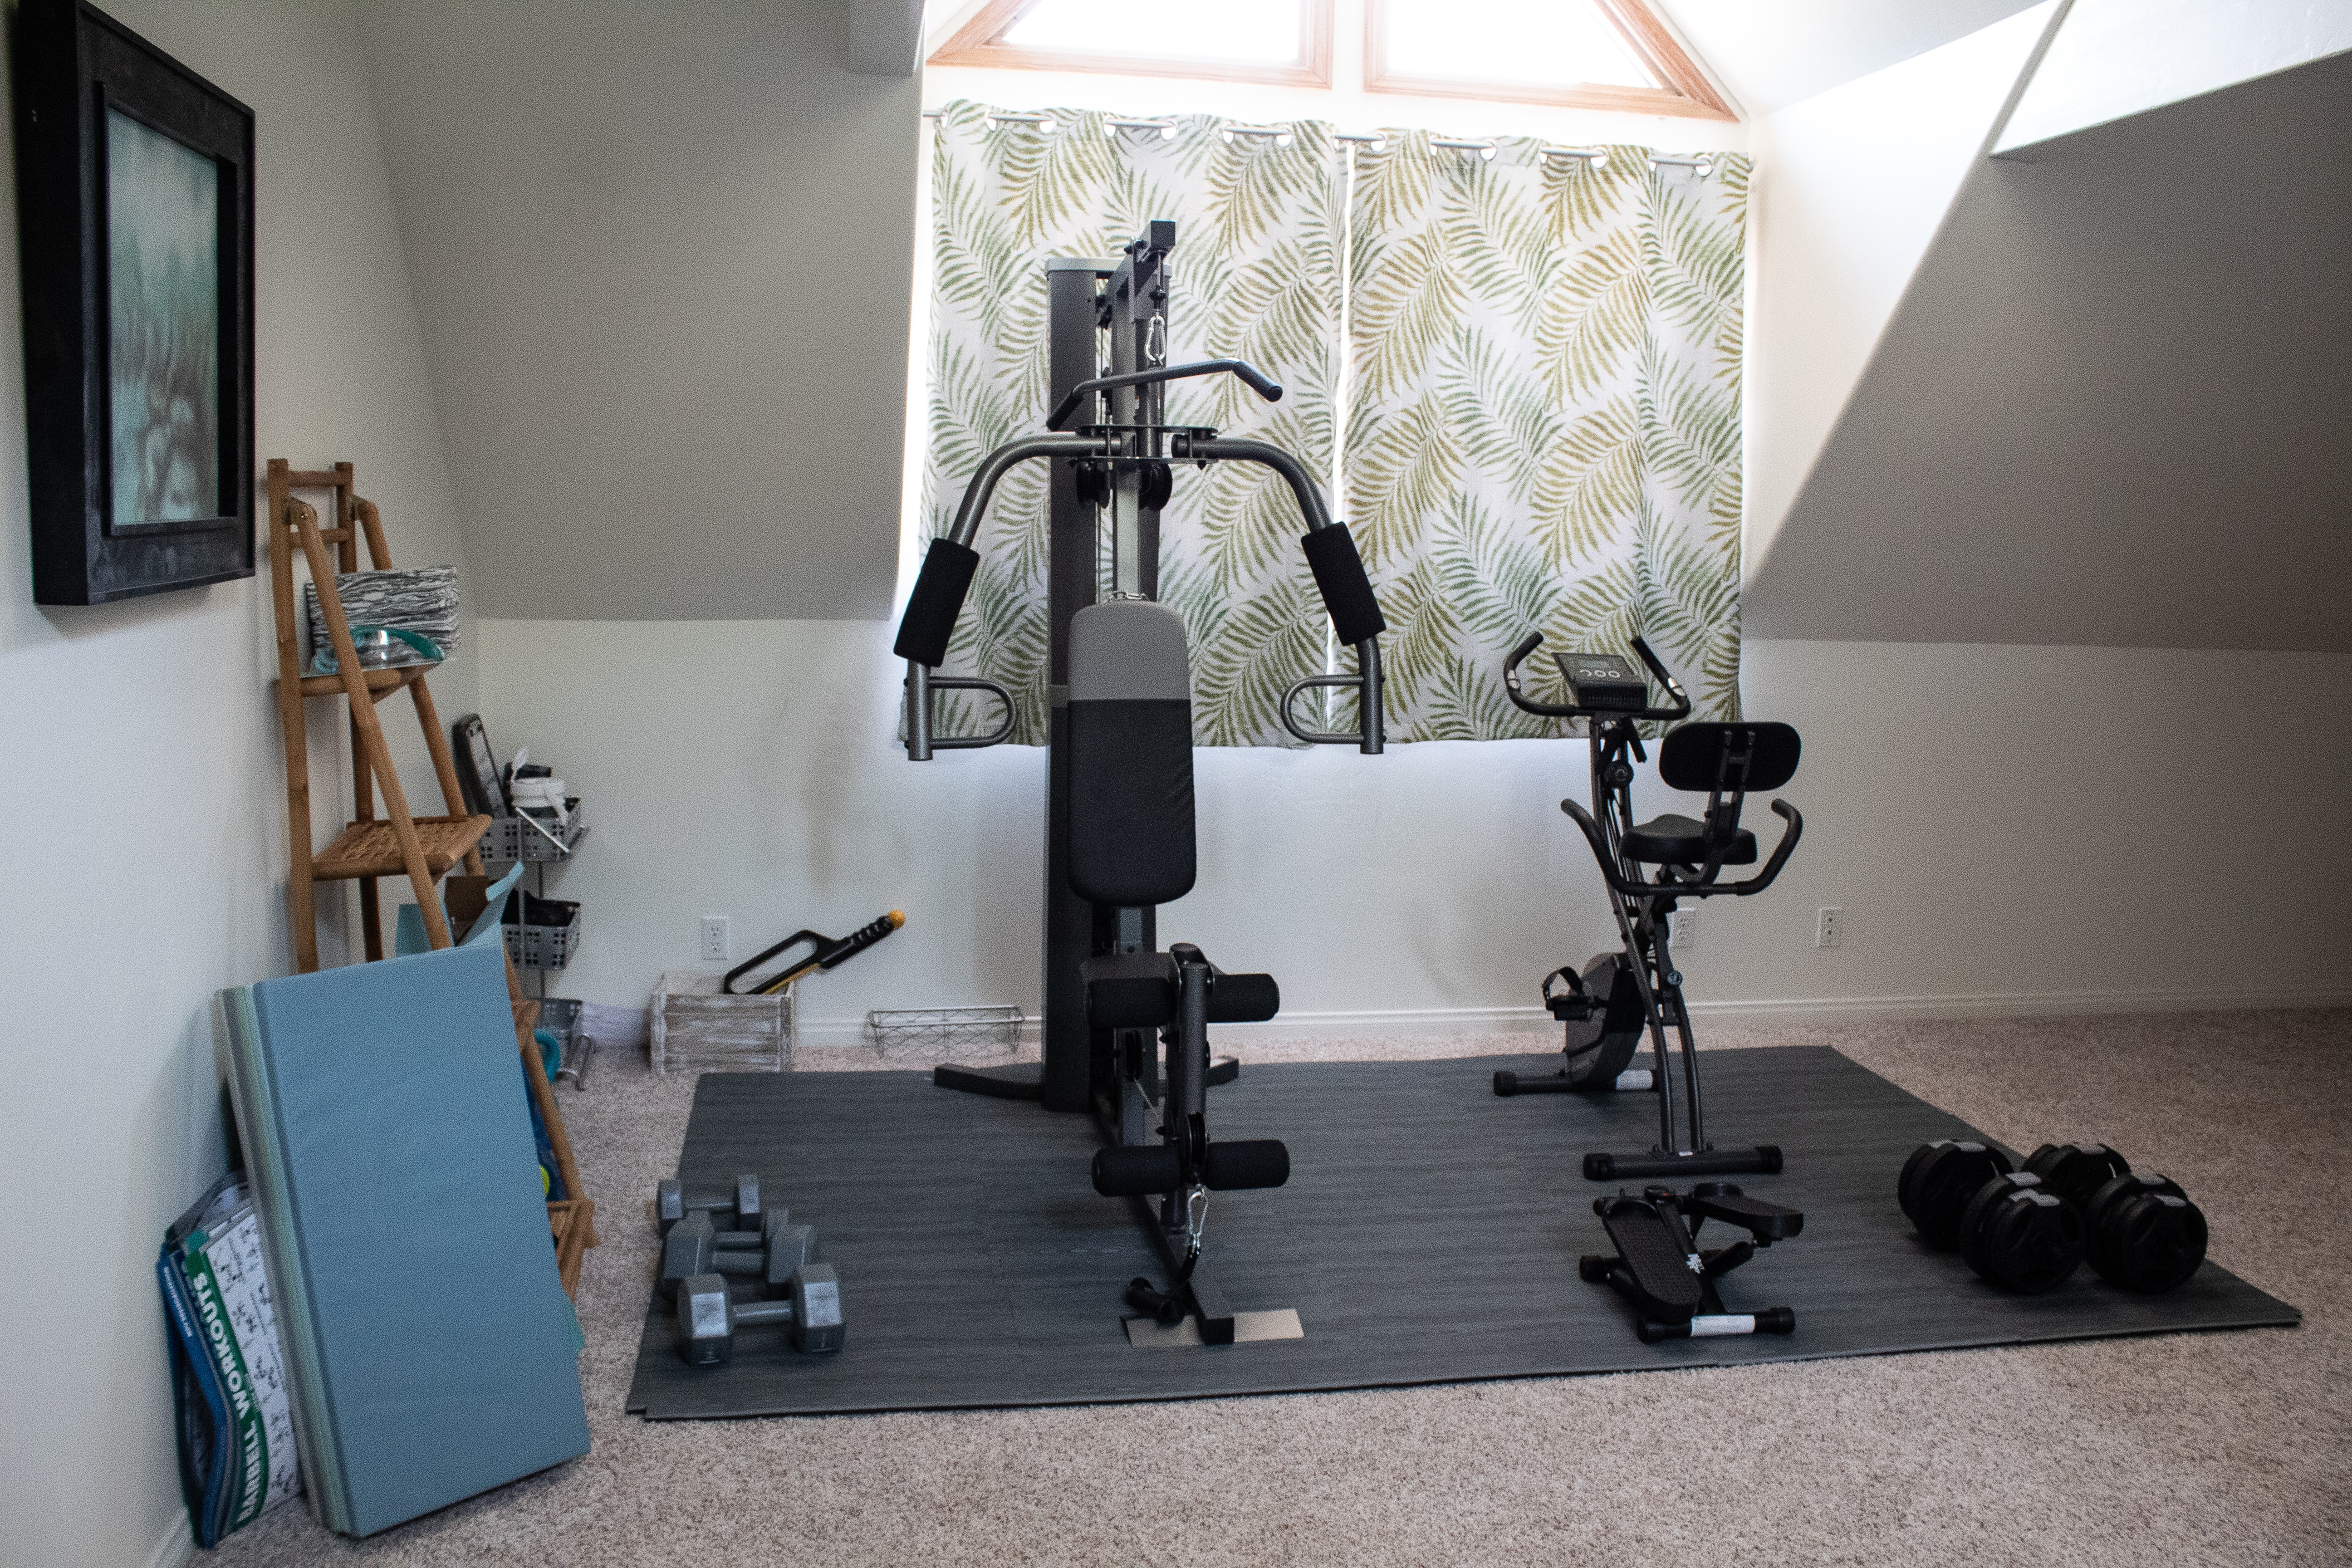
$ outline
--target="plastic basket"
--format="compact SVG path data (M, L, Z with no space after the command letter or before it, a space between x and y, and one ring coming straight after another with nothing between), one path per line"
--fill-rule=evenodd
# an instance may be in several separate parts
M887 1059L918 1062L938 1062L1013 1055L1020 1046L1026 1019L1021 1006L1006 1005L870 1011L866 1021L879 1055Z

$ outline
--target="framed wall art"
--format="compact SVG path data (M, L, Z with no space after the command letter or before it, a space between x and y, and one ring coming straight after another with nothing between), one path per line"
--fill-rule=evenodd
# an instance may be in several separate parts
M249 109L80 0L23 0L14 57L34 600L46 605L92 605L254 574L254 115Z

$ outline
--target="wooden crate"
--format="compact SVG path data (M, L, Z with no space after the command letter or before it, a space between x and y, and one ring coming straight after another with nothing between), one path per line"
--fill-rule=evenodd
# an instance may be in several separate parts
M649 1043L652 1068L656 1073L712 1068L737 1070L784 1070L792 1066L796 1007L793 985L776 995L728 995L721 992L722 976L697 972L665 973L652 1001Z

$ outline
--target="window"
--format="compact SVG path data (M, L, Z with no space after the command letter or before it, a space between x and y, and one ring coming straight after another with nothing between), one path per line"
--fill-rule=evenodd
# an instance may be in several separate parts
M1360 7L1364 43L1361 86L1369 91L1531 102L1636 113L1732 120L1731 110L1643 0L1187 0L1180 6L1117 6L1096 0L989 0L929 58L933 64L1199 78L1328 89L1332 85L1335 12L1353 32Z
M1365 87L1371 91L1508 100L1642 113L1725 119L1735 118L1691 60L1640 0L1368 0Z
M1310 87L1330 86L1332 0L1187 0L1181 7L1104 5L1100 0L991 0L930 58L932 64L1212 78Z

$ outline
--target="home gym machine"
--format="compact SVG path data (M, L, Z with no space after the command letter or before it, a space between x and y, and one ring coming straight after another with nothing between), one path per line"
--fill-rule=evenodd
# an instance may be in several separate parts
M1528 713L1587 721L1594 805L1590 814L1570 798L1560 805L1586 837L1607 884L1623 948L1546 978L1546 1004L1566 1026L1566 1067L1557 1075L1533 1079L1498 1071L1493 1087L1497 1095L1605 1091L1620 1087L1653 1089L1660 1100L1661 1138L1646 1157L1588 1152L1582 1163L1587 1179L1708 1176L1779 1171L1782 1156L1776 1146L1718 1152L1706 1141L1697 1061L1679 973L1671 952L1671 921L1680 900L1754 894L1772 885L1799 841L1803 822L1796 808L1777 798L1769 805L1787 826L1762 872L1744 881L1718 881L1723 868L1756 864L1757 837L1738 823L1747 793L1782 787L1797 768L1801 744L1793 728L1779 722L1685 722L1693 704L1677 680L1638 636L1632 646L1669 699L1666 707L1652 707L1645 675L1614 654L1555 653L1570 700L1563 704L1531 700L1521 689L1518 668L1543 640L1539 632L1526 638L1509 656L1503 677L1509 700ZM1659 777L1669 788L1707 794L1703 818L1668 813L1636 826L1630 799L1634 761L1648 761L1637 726L1642 721L1671 723L1660 745ZM1666 1033L1671 1026L1679 1042L1688 1138L1678 1130ZM1623 1079L1646 1032L1654 1047L1648 1083Z
M934 1078L942 1087L1095 1114L1107 1144L1093 1162L1096 1191L1138 1204L1171 1271L1168 1290L1137 1279L1126 1298L1138 1310L1171 1324L1192 1310L1207 1342L1231 1342L1234 1314L1223 1286L1201 1262L1202 1230L1210 1192L1284 1184L1288 1152L1279 1141L1210 1141L1205 1092L1237 1075L1238 1063L1210 1058L1207 1025L1272 1018L1280 1000L1272 977L1223 973L1189 944L1158 952L1154 908L1189 892L1196 877L1188 644L1181 617L1158 601L1160 517L1177 464L1237 460L1266 467L1288 485L1307 526L1302 545L1339 640L1355 648L1355 673L1310 675L1284 692L1278 711L1299 740L1383 751L1379 635L1386 629L1354 545L1299 460L1276 446L1165 422L1164 385L1178 379L1229 373L1270 402L1283 390L1255 368L1231 358L1171 366L1166 360L1174 223L1154 220L1120 258L1048 260L1050 431L999 446L971 478L951 528L927 552L893 650L907 662L906 746L909 758L1002 742L1013 730L1011 693L986 679L938 675L979 558L972 546L995 485L1016 463L1049 461L1049 719L1042 1064L997 1070L941 1065ZM989 735L937 734L931 696L942 689L980 689L1004 704L1006 720ZM1346 732L1308 729L1293 711L1297 697L1313 689L1347 689L1357 698L1357 728ZM1109 547L1108 597L1097 603L1104 539Z

